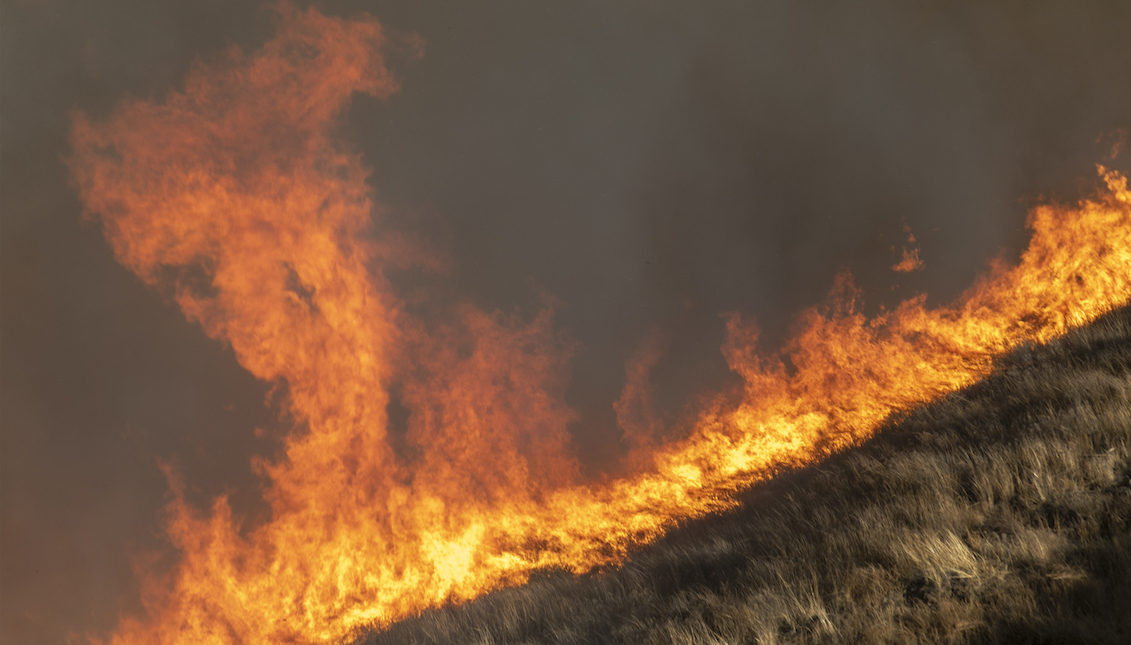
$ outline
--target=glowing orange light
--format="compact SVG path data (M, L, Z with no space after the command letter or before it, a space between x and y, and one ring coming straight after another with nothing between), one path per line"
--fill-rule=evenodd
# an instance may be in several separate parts
M1032 242L1016 268L998 266L954 305L929 311L920 297L868 321L854 309L851 284L841 277L832 313L806 312L801 331L784 350L795 370L755 350L756 329L736 315L727 319L726 359L746 383L740 403L720 399L704 409L685 440L654 448L638 393L625 392L617 414L640 420L636 443L651 455L639 473L599 485L580 483L565 429L573 417L561 398L570 346L553 329L548 311L528 323L463 307L457 323L426 323L407 315L379 269L389 249L370 231L371 193L360 157L331 134L354 91L385 97L397 89L382 60L383 31L373 18L337 19L282 4L277 36L252 55L231 51L225 62L195 66L183 91L170 93L162 103L128 99L103 124L75 115L71 172L87 212L99 218L119 261L151 285L172 286L177 304L212 337L229 344L242 365L258 378L287 384L287 410L305 429L290 436L280 461L255 464L264 473L271 518L241 535L223 497L202 514L174 495L167 532L182 556L170 579L151 579L146 586L147 617L123 617L110 644L334 643L367 626L383 624L446 601L472 598L501 585L520 583L537 567L557 566L580 572L619 561L628 547L654 538L673 522L727 506L728 493L792 464L803 463L865 439L888 414L963 387L989 371L993 357L1026 340L1045 341L1131 299L1131 197L1124 177L1101 168L1108 192L1074 207L1039 207L1031 213ZM389 447L386 411L394 384L410 414L404 455ZM629 368L647 371L650 348Z

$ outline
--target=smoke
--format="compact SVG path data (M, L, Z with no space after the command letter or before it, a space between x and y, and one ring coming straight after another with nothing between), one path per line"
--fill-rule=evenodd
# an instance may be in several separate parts
M653 374L657 401L670 417L689 396L728 378L720 354L721 310L754 313L770 346L781 340L794 313L823 299L837 270L848 267L863 287L871 311L923 290L936 302L950 301L995 256L1015 257L1024 241L1024 197L1075 195L1109 145L1105 138L1129 119L1128 48L1121 35L1131 16L1119 3L941 3L855 2L809 8L790 2L727 2L693 7L675 3L571 3L570 8L503 6L425 17L404 8L381 19L422 34L429 44L425 59L406 69L403 94L387 105L361 106L354 118L355 130L375 168L374 182L393 215L412 213L429 229L440 218L459 264L457 291L503 309L534 301L533 282L564 302L558 321L582 342L568 398L588 421L574 429L590 464L617 450L611 400L624 381L623 363L650 329L659 324L674 340ZM904 223L921 237L922 273L893 276ZM424 141L433 154L405 151Z
M873 308L923 290L939 302L951 299L997 254L1015 255L1023 242L1024 197L1074 198L1131 114L1131 51L1125 35L1131 8L1116 2L935 3L859 2L817 9L792 3L575 3L549 8L515 1L443 8L331 1L323 11L347 16L363 8L400 33L417 33L427 42L423 59L397 63L402 92L385 102L360 100L344 132L374 169L370 182L389 225L440 247L449 274L410 269L389 277L402 292L447 284L453 296L530 317L546 291L561 303L554 324L577 340L566 396L578 419L569 427L583 464L594 471L613 468L625 448L613 406L626 382L626 366L654 332L672 339L649 371L654 416L672 421L689 398L730 379L721 353L725 310L755 316L769 346L782 338L793 314L823 298L839 268L850 267ZM159 96L182 78L192 59L237 43L252 51L269 36L254 3L200 3L190 8L128 3L23 2L6 6L3 28L3 361L3 625L5 640L58 641L66 630L105 629L131 584L125 542L153 543L165 484L151 457L176 458L202 501L226 490L254 492L249 458L275 450L262 387L242 373L233 358L115 267L98 230L78 226L78 208L60 164L69 109L105 113L122 95ZM892 274L905 222L920 240L923 272Z

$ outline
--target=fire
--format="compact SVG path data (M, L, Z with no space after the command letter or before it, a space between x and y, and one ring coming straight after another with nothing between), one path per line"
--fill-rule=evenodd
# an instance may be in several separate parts
M902 259L897 263L891 267L893 271L907 273L921 270L923 267L923 263L919 256L920 250L917 243L917 238L913 235L909 226L904 225L903 229L908 237L908 246L901 247Z
M534 568L556 566L579 572L618 562L630 547L651 540L674 522L728 506L729 493L765 476L860 442L891 413L966 386L990 370L993 357L1024 341L1046 341L1131 299L1131 193L1123 176L1100 168L1108 191L1073 207L1042 206L1031 213L1032 243L1016 267L997 266L954 305L931 310L920 297L869 320L856 310L850 280L840 277L831 312L805 312L801 331L779 356L758 353L756 328L736 314L727 319L726 359L746 383L740 402L720 396L679 442L653 447L643 389L655 342L629 365L631 387L618 405L618 415L633 420L634 443L651 451L636 474L601 484L582 483L567 448L572 413L561 400L570 346L552 327L550 308L528 322L463 306L447 323L419 321L407 313L382 273L385 268L413 254L382 240L371 222L372 197L363 160L333 135L335 124L355 91L385 97L398 89L382 58L387 38L374 18L337 19L281 4L276 37L250 56L234 49L220 62L195 65L184 88L159 101L124 100L104 123L74 116L70 169L87 213L99 218L118 260L148 284L164 290L210 337L229 344L241 364L259 379L286 384L286 416L297 422L279 461L253 464L263 475L271 519L243 533L223 497L203 514L182 500L175 475L167 534L182 556L171 576L146 579L146 618L124 616L109 643L332 643L438 604L472 598L502 585L522 583ZM393 387L410 414L404 448L392 448L386 412Z

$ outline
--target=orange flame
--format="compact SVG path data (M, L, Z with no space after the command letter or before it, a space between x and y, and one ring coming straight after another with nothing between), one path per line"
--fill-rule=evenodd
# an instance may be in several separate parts
M1131 299L1131 196L1124 177L1100 168L1108 192L1072 208L1043 206L1029 216L1034 239L1016 268L997 267L954 306L928 311L921 296L869 321L854 309L850 281L840 278L832 312L805 312L801 333L783 350L795 369L787 372L780 357L759 357L754 326L735 315L727 319L726 359L746 383L738 404L721 397L702 412L686 439L655 449L649 468L603 485L583 485L566 447L572 413L561 401L569 344L552 330L549 309L529 323L464 307L454 323L426 325L406 314L381 273L390 253L370 231L371 193L361 159L333 137L333 127L355 91L383 97L397 90L380 53L386 42L380 25L367 15L347 21L281 4L277 36L251 56L232 50L223 62L194 67L182 92L171 92L163 103L125 100L104 124L75 115L71 171L87 213L98 214L119 261L152 286L170 289L179 307L211 337L228 343L242 365L258 378L287 384L287 412L303 427L287 437L283 459L256 464L267 480L270 520L242 535L224 497L203 515L184 502L175 480L168 532L182 556L171 577L146 581L147 618L123 617L109 643L332 643L443 602L468 599L505 584L521 583L535 567L557 566L580 572L619 561L630 546L652 539L675 521L728 506L728 493L776 471L860 442L890 413L968 385L990 370L992 357L1026 340L1045 341ZM391 449L386 409L395 385L410 413L404 451ZM642 354L636 385L641 386L650 359Z
M908 246L901 247L902 257L901 261L892 266L892 270L897 272L906 273L922 270L924 264L919 255L920 250L918 244L917 238L913 235L909 226L904 225L903 230L908 236Z
M649 377L652 369L656 366L666 351L669 340L657 327L646 334L634 355L625 363L626 383L618 400L613 404L618 426L622 429L624 438L637 458L651 450L661 425L660 421L655 414Z

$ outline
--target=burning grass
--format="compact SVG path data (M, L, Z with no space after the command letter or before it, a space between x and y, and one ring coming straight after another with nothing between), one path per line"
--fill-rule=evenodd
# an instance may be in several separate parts
M1046 345L1022 347L999 361L991 378L892 421L861 447L751 487L737 510L689 522L631 556L622 568L582 577L548 571L521 587L500 591L464 605L431 610L358 641L359 645L447 643L702 643L1131 642L1131 448L1131 308L1126 307Z
M579 574L620 564L628 551L659 538L672 526L734 505L732 492L866 441L891 414L953 393L989 373L996 357L1025 342L1049 340L1131 300L1131 194L1121 173L1098 167L1106 188L1075 204L1037 206L1028 217L1033 239L1015 267L999 263L953 305L927 309L924 294L868 319L860 313L849 277L840 277L828 308L800 313L796 336L777 354L760 350L756 326L739 315L728 315L724 357L743 382L740 392L708 399L680 440L653 445L640 384L630 384L616 411L637 451L639 468L623 477L586 483L570 448L569 425L576 417L563 398L572 343L554 325L549 307L528 321L459 302L437 303L444 316L416 316L388 276L422 254L381 223L364 159L339 134L340 118L355 92L388 97L398 86L384 62L388 39L378 20L365 14L345 21L283 3L276 6L277 35L250 55L235 49L190 71L183 87L158 100L124 99L105 119L74 113L70 170L86 215L99 220L118 261L172 300L210 337L225 344L252 376L287 388L278 411L286 436L277 458L254 460L270 515L248 531L223 495L204 510L187 503L173 472L165 533L180 556L172 571L142 570L143 615L124 615L107 642L116 645L340 643L361 630L526 582L532 573L555 567ZM982 572L962 549L963 531L925 542L906 531L890 536L915 566L932 570L920 589L949 588L948 570L976 579ZM389 435L393 392L408 416L400 437ZM809 572L815 586L796 600L806 606L824 597L817 573ZM933 517L940 502L934 498L918 512ZM825 543L805 561L837 551ZM883 562L879 543L868 561Z

